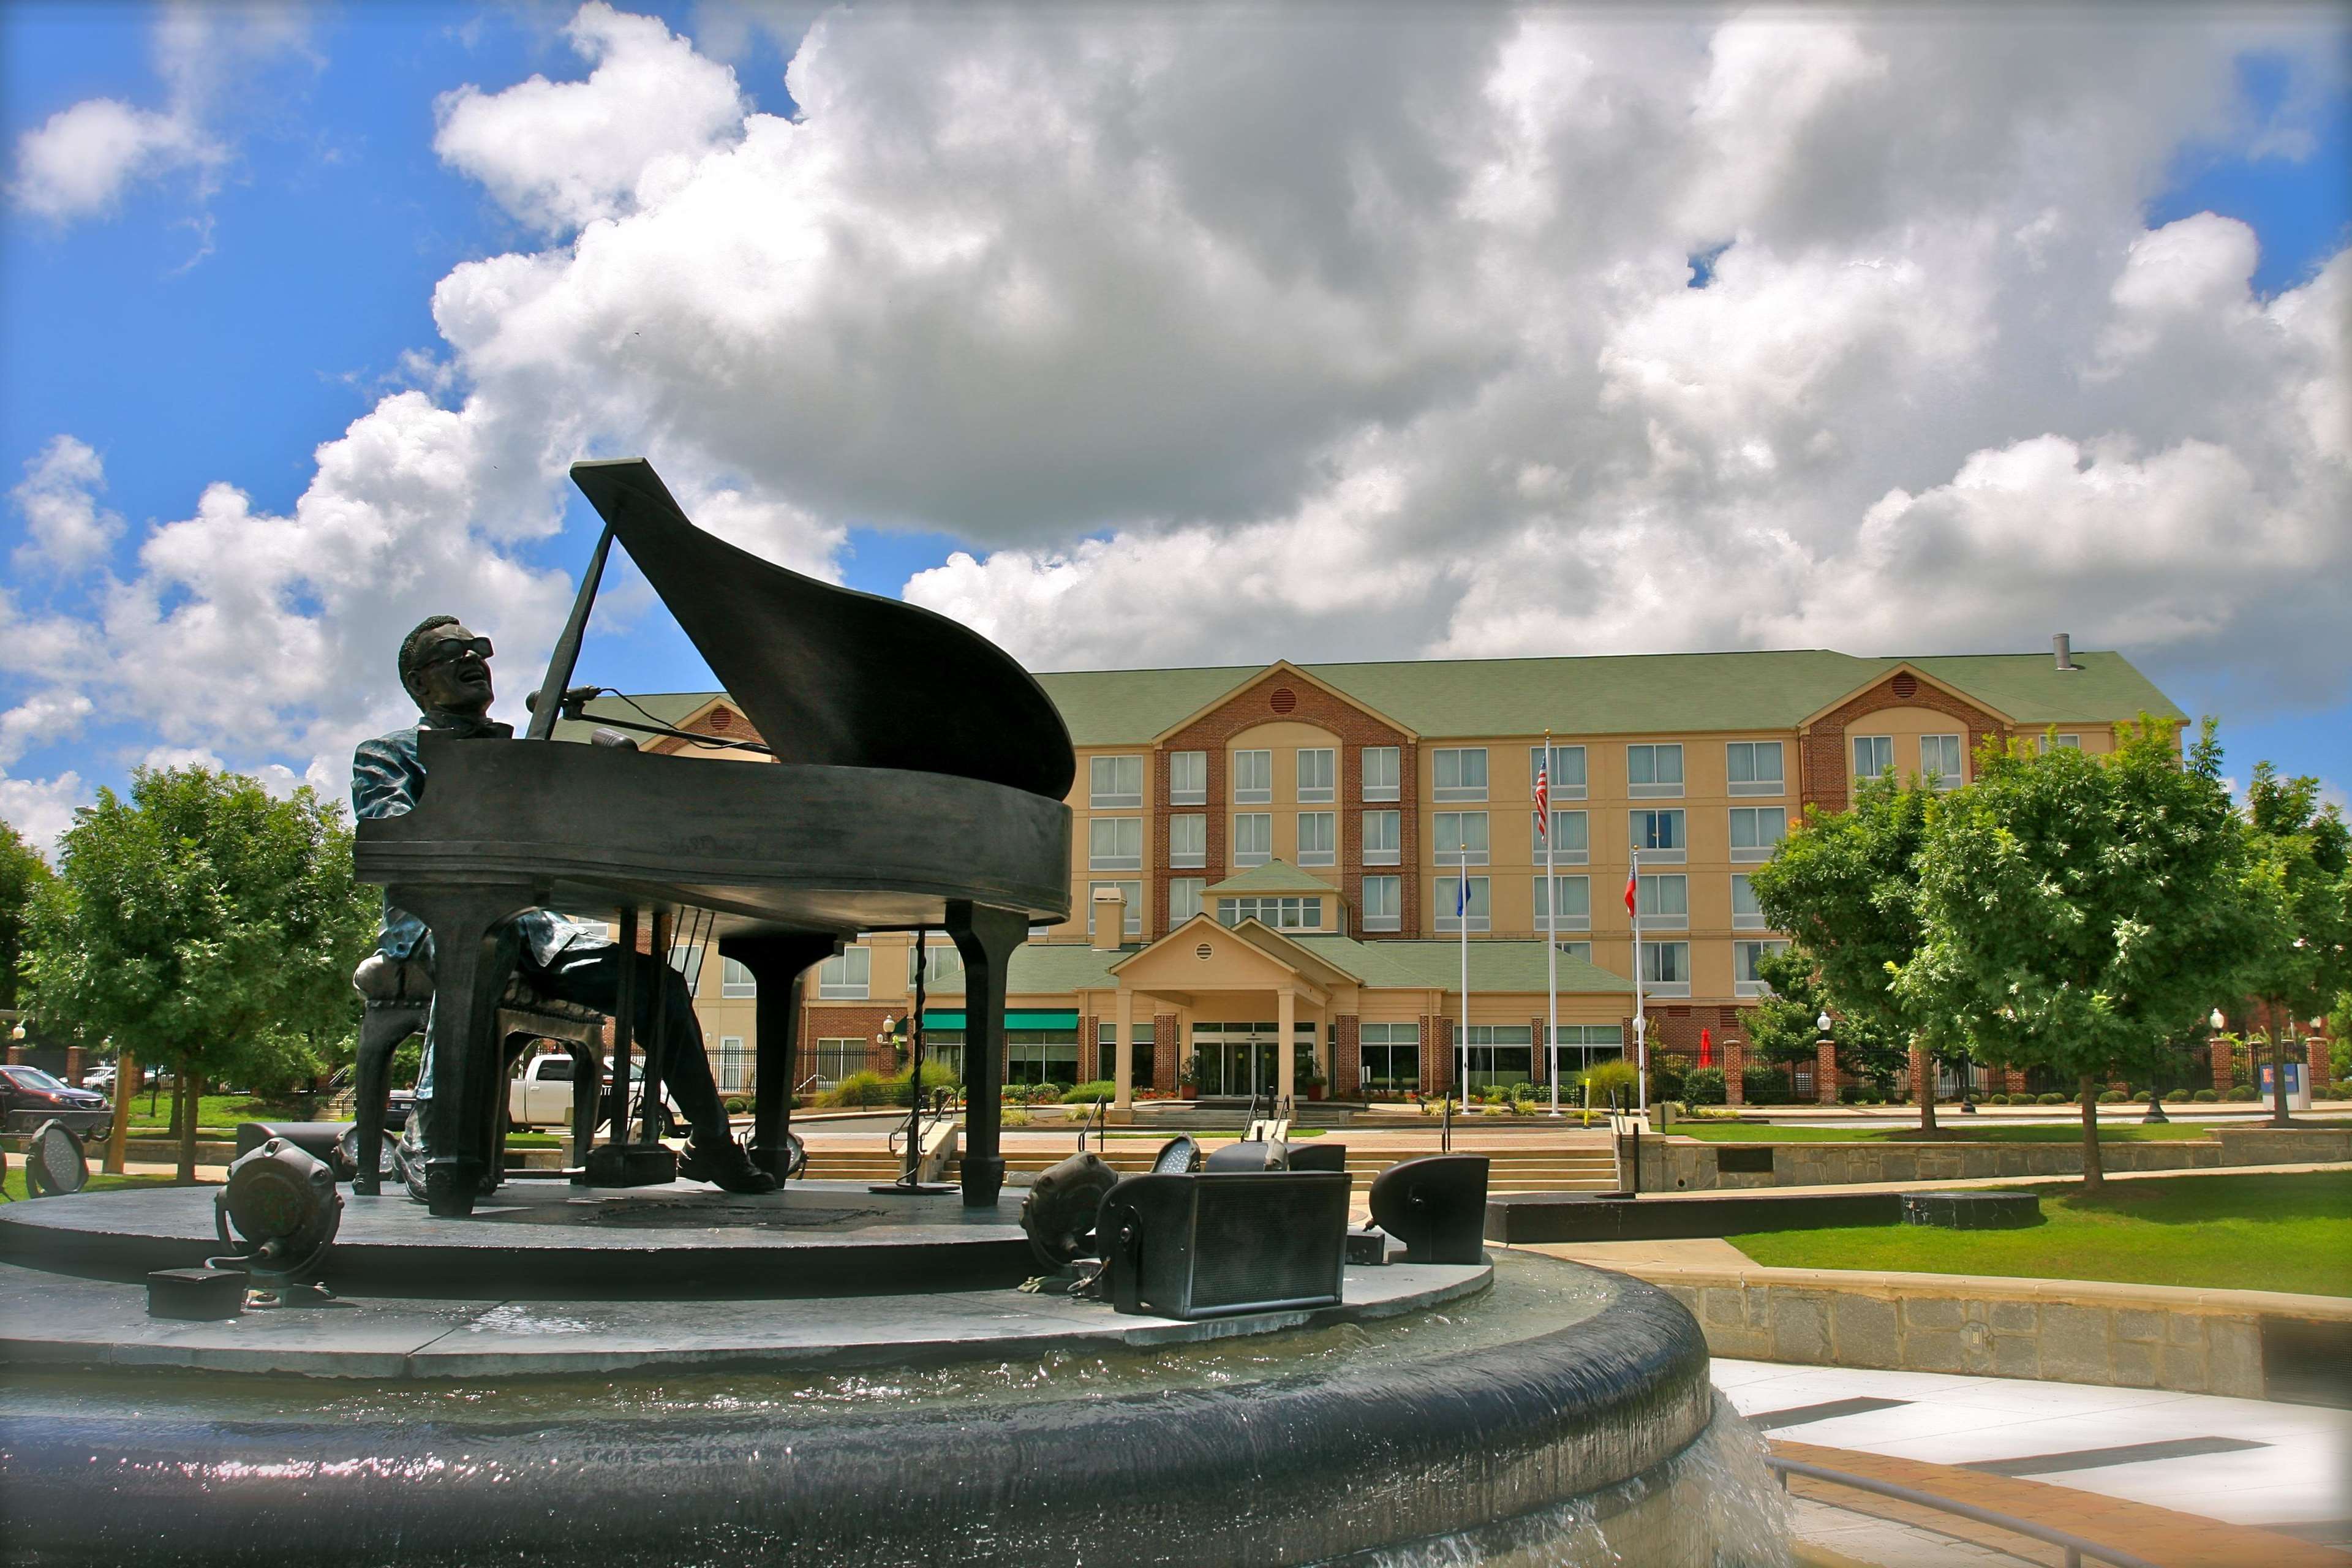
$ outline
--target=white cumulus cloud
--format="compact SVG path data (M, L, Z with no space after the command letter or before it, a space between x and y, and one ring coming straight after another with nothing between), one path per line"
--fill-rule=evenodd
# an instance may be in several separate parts
M122 528L121 518L97 506L96 495L105 485L102 459L91 447L69 435L59 435L26 465L26 478L11 493L25 521L31 541L14 553L19 571L45 564L66 572L86 567L103 556Z

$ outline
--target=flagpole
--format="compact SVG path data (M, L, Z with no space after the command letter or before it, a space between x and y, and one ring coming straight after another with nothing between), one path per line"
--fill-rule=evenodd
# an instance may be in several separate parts
M1467 910L1468 865L1465 831L1462 836L1460 879L1457 893L1457 924L1460 929L1462 1013L1460 1048L1461 1075L1460 1091L1465 1116L1468 1104L1470 990L1469 985Z
M1547 1055L1550 1083L1550 1112L1555 1119L1559 1116L1559 1089L1557 960L1557 898L1559 889L1554 870L1554 843L1549 830L1551 812L1549 802L1549 766L1552 751L1551 733L1547 730L1544 739L1544 758L1538 802L1539 823L1545 845L1547 924L1547 978L1548 1009Z
M1636 1005L1633 1021L1637 1050L1637 1113L1646 1113L1647 1053L1642 956L1642 935L1638 909L1639 849L1637 846L1631 850L1630 885L1633 895L1632 915L1633 925L1633 963Z

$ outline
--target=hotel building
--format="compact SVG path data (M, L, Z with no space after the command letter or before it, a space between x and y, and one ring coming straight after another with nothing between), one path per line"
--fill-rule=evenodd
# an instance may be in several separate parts
M1622 893L1638 847L1642 984L1662 1047L1694 1054L1703 1029L1726 1051L1741 1041L1761 955L1785 940L1765 926L1747 878L1807 808L1842 809L1858 780L1890 769L1953 788L1968 782L1979 746L2020 737L2104 753L2139 715L2185 716L2119 654L2068 651L2061 638L2051 654L1860 658L1829 650L1057 672L1036 677L1066 721L1076 752L1069 921L1035 930L1013 963L1007 1009L1009 1083L1118 1079L1133 1090L1173 1090L1189 1058L1204 1098L1290 1089L1352 1099L1454 1089L1465 1042L1472 1088L1544 1079L1547 916L1556 900L1562 1070L1623 1050L1633 1010L1634 942ZM898 1063L877 1036L912 1006L913 938L877 934L824 963L804 982L801 1073L823 1082ZM680 955L696 976L698 1003L722 1087L742 1087L752 1061L751 978L737 965ZM942 937L926 951L929 1058L960 1069L963 1024L960 964ZM722 692L640 696L634 702L679 730L731 740L757 738ZM1548 886L1531 797L1549 730L1554 868ZM629 712L608 696L572 731ZM1463 1018L1463 925L1468 926L1468 1016Z

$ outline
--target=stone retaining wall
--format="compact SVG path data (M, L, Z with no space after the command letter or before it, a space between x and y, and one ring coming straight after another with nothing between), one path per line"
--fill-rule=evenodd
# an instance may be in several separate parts
M1641 1185L1644 1193L1990 1179L2001 1177L2080 1175L2083 1163L2080 1143L1866 1142L1711 1143L1668 1137L1642 1141ZM2214 1169L2255 1165L2352 1161L2352 1129L2247 1130L2225 1129L2210 1138L2169 1142L2119 1142L2102 1145L2103 1169L2109 1173ZM1770 1171L1722 1171L1719 1150L1770 1151Z
M1633 1264L1622 1269L1668 1289L1699 1319L1712 1353L1741 1359L2056 1381L2265 1398L2264 1322L2352 1324L2352 1300L2269 1292L2213 1290L1911 1273Z

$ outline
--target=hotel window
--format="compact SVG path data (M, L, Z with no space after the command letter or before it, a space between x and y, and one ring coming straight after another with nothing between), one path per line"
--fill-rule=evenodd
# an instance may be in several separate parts
M1237 804L1267 804L1272 800L1271 752L1266 750L1237 751L1233 756L1234 775L1234 801Z
M1399 1093L1416 1091L1419 1087L1419 1026L1413 1023L1360 1025L1359 1033L1363 1089L1369 1092Z
M1201 751L1174 752L1169 755L1170 805L1199 805L1206 803L1208 785L1208 753Z
M1787 829L1786 807L1771 806L1730 808L1730 859L1734 862L1768 860Z
M1489 862L1488 813L1479 812L1441 812L1434 814L1435 861L1440 866L1462 866L1466 849L1468 865L1484 865Z
M1271 814L1237 814L1234 818L1234 846L1232 862L1235 867L1251 867L1265 864L1271 858Z
M1362 815L1362 861L1366 866L1401 864L1401 812L1392 810L1365 811Z
M1089 823L1089 868L1100 870L1140 869L1142 862L1142 820L1139 817L1097 818Z
M1095 933L1095 908L1093 893L1106 888L1117 888L1125 897L1121 936L1140 936L1142 927L1141 893L1142 884L1139 881L1097 881L1089 884L1087 900L1087 930L1090 937Z
M1075 1084L1077 1074L1077 1037L1076 1029L1006 1030L1005 1081L1010 1084Z
M2081 750L2082 739L2080 733L2058 733L2053 735L2046 733L2037 738L2038 751L2041 754L2047 754L2052 749Z
M1532 1081L1533 1028L1528 1026L1471 1026L1464 1031L1469 1067L1466 1086L1473 1093Z
M1561 1052L1574 1050L1579 1053L1578 1068L1589 1064L1596 1052L1605 1053L1604 1057L1622 1055L1624 1031L1622 1026L1587 1026L1561 1025L1556 1037ZM1563 1070L1572 1070L1563 1059ZM1580 945L1589 949L1589 942ZM1562 943L1563 950L1570 944Z
M1727 742L1727 767L1728 793L1734 795L1780 795L1785 794L1781 742Z
M1551 858L1555 864L1586 864L1590 858L1588 813L1578 811L1555 811L1550 814ZM1544 859L1546 847L1542 837L1537 837L1533 845L1533 858L1539 865Z
M1591 963L1592 944L1589 940L1563 941L1555 943L1561 956L1587 963Z
M1204 891L1207 884L1203 878L1171 879L1168 885L1170 921L1171 928L1199 914L1202 910Z
M1630 814L1631 845L1652 863L1680 863L1685 859L1687 849L1684 810L1678 809L1635 810Z
M1360 900L1361 928L1368 931L1393 931L1401 929L1402 877L1394 876L1368 876L1363 879Z
M1465 919L1456 913L1460 877L1444 876L1435 879L1436 929L1443 932L1459 932L1465 929ZM1486 931L1491 929L1490 879L1485 876L1469 878L1466 910L1466 931Z
M1759 930L1769 929L1767 919L1753 889L1750 878L1745 874L1734 874L1731 878L1732 926L1736 930Z
M752 972L739 961L731 958L722 958L721 997L727 999L750 999L757 996L757 984Z
M1684 793L1683 749L1680 743L1630 744L1627 749L1628 794L1633 797L1680 797Z
M1880 776L1890 771L1894 766L1892 736L1864 736L1853 737L1853 781L1857 784Z
M1642 967L1645 991L1651 995L1668 996L1687 996L1690 993L1689 945L1686 942L1646 942L1642 947Z
M960 981L963 973L963 964L961 953L951 943L930 943L919 950L926 963L924 980L927 987L935 987L948 983ZM908 984L910 993L915 983L919 950L910 945L908 951Z
M745 1087L751 1064L751 1057L741 1036L722 1036L719 1040L717 1088L723 1093L739 1092Z
M685 979L688 995L699 994L699 981L708 944L691 945L674 945L670 950L670 966Z
M1956 789L1963 784L1962 738L1956 734L1922 736L1920 743L1920 770L1923 780L1933 777L1933 787L1940 791Z
M1549 879L1549 885L1557 890L1559 900L1558 929L1581 931L1591 929L1591 904L1590 878L1586 876L1563 876ZM1549 922L1548 879L1538 877L1533 883L1535 924L1538 932L1553 929Z
M1733 943L1735 962L1735 995L1740 997L1762 997L1772 994L1769 985L1757 973L1757 965L1765 955L1786 951L1790 944L1781 941L1738 941Z
M1366 802L1400 800L1401 747L1366 747L1361 752L1362 797Z
M1323 927L1323 900L1320 897L1271 896L1220 898L1217 918L1220 923L1231 927L1251 918L1278 931L1320 931Z
M1686 927L1688 922L1687 878L1681 874L1643 875L1639 878L1636 904L1640 920L1645 931L1661 928L1671 929Z
M814 1040L814 1060L808 1065L820 1082L829 1087L866 1068L867 1046L863 1039L832 1037Z
M866 999L869 996L871 950L861 946L854 946L819 963L819 999Z
M1334 798L1336 753L1332 749L1302 749L1297 752L1297 800L1302 803L1331 802Z
M1580 745L1554 745L1551 750L1548 793L1551 799L1584 799L1587 794L1586 749ZM1543 746L1530 748L1530 799L1536 773L1544 765L1545 752Z
M1169 819L1169 864L1173 868L1201 868L1206 866L1206 816L1199 814L1172 815Z
M1297 818L1297 866L1330 866L1336 863L1336 814L1329 812L1301 812Z
M1142 801L1143 759L1139 756L1097 756L1090 759L1090 806L1097 810L1140 807Z
M1487 751L1483 748L1440 748L1433 755L1434 799L1438 801L1482 801L1487 798Z

